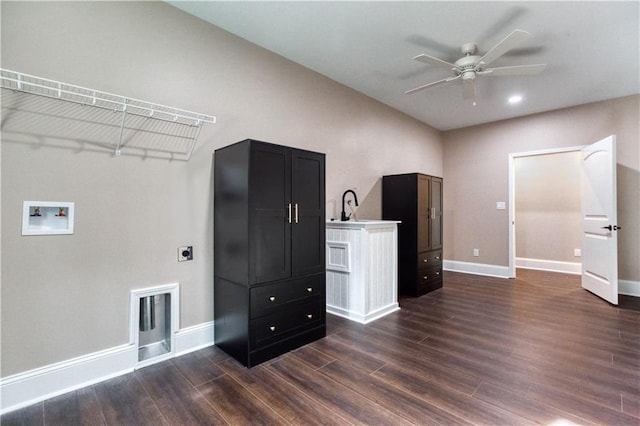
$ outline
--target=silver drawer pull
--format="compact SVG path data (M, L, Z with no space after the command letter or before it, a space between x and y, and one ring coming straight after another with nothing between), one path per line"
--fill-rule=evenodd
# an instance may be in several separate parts
M434 260L440 260L440 257L438 256L434 258L436 259Z
M441 274L440 273L438 270L436 273L437 276Z
M313 317L313 315L311 314L307 314L307 318L310 319L314 318Z
M313 290L313 288L311 287L307 287L306 291L308 292L312 292Z
M275 326L270 326L269 328L271 332L275 332L276 328Z
M428 276L423 276L423 279L426 280L428 279Z
M424 264L425 263L428 263L428 259L423 259Z
M276 297L274 296L270 296L269 299L269 301L274 302L276 299Z

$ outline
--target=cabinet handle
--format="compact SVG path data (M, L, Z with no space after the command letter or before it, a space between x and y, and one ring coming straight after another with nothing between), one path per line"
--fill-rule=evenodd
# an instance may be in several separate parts
M435 260L440 260L440 258L441 257L437 256L436 255Z
M276 297L274 296L270 296L269 299L269 301L274 302L276 299Z
M431 219L435 219L435 208L431 208Z
M311 314L307 314L307 318L310 319L314 318L313 317L313 315Z
M423 259L424 264L425 263L428 263L428 259Z
M275 332L276 328L275 326L270 326L269 328L271 332Z
M436 275L439 276L440 274L439 270L438 272L437 270Z
M308 292L312 292L313 290L313 288L311 287L307 287L306 291Z
M426 280L428 279L428 276L423 276L423 279Z
M288 205L288 223L291 224L292 222L292 205L290 202Z
M295 207L295 223L297 224L299 221L298 204L296 202Z

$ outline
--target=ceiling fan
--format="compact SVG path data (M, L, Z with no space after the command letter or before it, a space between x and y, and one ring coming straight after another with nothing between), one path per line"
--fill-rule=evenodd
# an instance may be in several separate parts
M416 55L413 59L424 63L450 68L454 75L450 77L422 85L406 91L407 95L442 84L451 82L460 79L463 85L463 99L475 100L475 80L477 76L532 75L538 74L544 70L547 64L522 65L487 68L488 65L512 49L516 47L524 40L530 36L528 32L516 29L482 56L477 54L477 47L475 43L465 43L461 49L464 56L453 63L425 54Z

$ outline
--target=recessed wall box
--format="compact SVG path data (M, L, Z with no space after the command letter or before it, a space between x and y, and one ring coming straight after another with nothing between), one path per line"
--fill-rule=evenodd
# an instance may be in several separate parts
M179 262L193 260L193 250L192 246L186 246L182 247L178 247L178 260Z
M29 201L23 201L22 235L43 235L70 234L74 234L74 202Z

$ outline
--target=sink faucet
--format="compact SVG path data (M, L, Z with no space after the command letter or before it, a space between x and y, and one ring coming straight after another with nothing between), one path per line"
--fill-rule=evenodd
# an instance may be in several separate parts
M345 198L348 193L349 193L353 194L354 202L355 200L355 204L356 208L358 206L358 202L356 194L354 191L349 189L344 192L342 196L342 204L341 221L348 221L350 218L351 214L347 215L345 211Z

